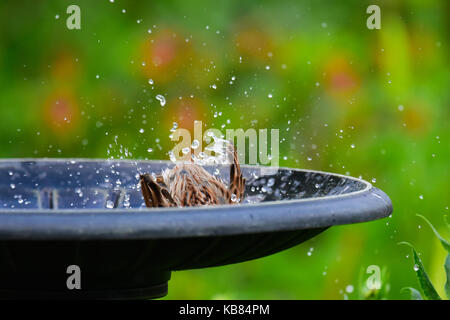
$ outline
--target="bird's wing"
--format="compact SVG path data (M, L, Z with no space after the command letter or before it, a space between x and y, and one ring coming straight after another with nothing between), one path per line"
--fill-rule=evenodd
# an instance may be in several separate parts
M176 206L176 204L166 187L163 180L160 176L156 177L156 183L149 174L144 174L140 176L140 182L143 196L147 207L171 207Z

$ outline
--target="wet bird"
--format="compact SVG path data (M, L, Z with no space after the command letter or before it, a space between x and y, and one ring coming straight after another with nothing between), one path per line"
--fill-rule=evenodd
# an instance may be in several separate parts
M179 163L171 169L166 169L159 175L152 177L149 173L140 175L140 181L142 193L147 207L179 207L209 205L222 204L234 204L242 202L244 196L245 180L242 175L235 147L232 144L228 147L233 158L230 167L230 180L228 185L221 179L212 175L201 166L193 162L183 163Z

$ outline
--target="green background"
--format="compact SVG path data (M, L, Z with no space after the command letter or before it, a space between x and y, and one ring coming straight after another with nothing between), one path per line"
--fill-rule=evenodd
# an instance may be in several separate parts
M415 214L423 214L448 238L442 217L449 213L449 106L449 67L450 1L183 1L31 1L1 1L0 9L0 156L4 158L33 157L64 157L165 159L173 144L168 137L174 121L183 129L192 126L194 120L202 120L207 127L223 128L280 129L280 165L336 172L364 178L385 191L393 200L394 212L392 217L369 223L334 227L308 242L272 256L231 266L173 273L167 299L200 299L223 298L250 299L353 299L368 297L364 287L368 265L378 265L383 271L382 297L392 299L409 298L400 288L417 285L410 250L396 243L407 240L417 247L431 278L441 295L445 277L442 266L446 254L429 229ZM367 8L372 3L381 7L381 30L369 30L366 26ZM75 3L81 7L81 30L68 30L66 7ZM163 94L167 102L163 107L155 97Z

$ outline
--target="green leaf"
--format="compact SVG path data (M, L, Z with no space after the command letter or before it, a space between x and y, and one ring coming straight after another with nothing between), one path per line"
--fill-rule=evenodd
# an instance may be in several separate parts
M450 243L440 235L428 219L427 219L423 216L419 214L417 214L417 216L423 219L430 227L438 238L442 244L445 250L446 248L447 252L450 252Z
M441 300L441 299L430 280L424 268L423 264L414 247L410 243L406 242L400 242L399 244L407 245L412 248L413 256L415 265L414 268L416 272L419 283L426 299L429 300Z
M414 288L410 287L406 287L401 290L402 292L405 291L409 290L411 296L411 300L423 300L423 299L420 292Z
M447 298L450 299L450 253L449 253L446 258L444 266L446 273L447 278L445 286L445 290Z

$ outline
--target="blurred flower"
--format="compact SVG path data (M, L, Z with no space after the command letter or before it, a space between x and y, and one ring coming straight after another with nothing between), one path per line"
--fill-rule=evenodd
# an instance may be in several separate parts
M79 105L71 92L67 90L60 90L50 94L45 100L42 106L43 110L42 114L43 114L45 126L58 135L56 137L62 137L71 136L79 123Z
M165 122L164 127L167 128L172 128L175 121L179 128L188 129L193 135L194 121L205 121L206 108L204 104L200 99L194 98L186 98L180 99L176 98L168 102L168 115L163 117Z
M192 53L192 49L190 43L185 41L182 36L171 30L167 29L160 32L154 37L147 38L141 49L142 53L142 61L138 61L140 67L143 69L145 76L159 82L167 82L173 79L180 71L184 64L188 61Z
M360 84L360 79L358 75L350 63L348 58L343 56L334 56L327 62L324 68L326 89L329 94L336 99L346 101L352 97L356 93L359 88Z
M401 112L402 118L402 123L405 127L408 133L415 135L421 135L425 134L428 130L431 124L431 119L430 115L428 111L429 107L426 105L415 103L403 109L405 110Z
M58 54L54 60L52 67L52 74L53 78L59 81L66 81L70 83L73 83L75 79L78 75L80 68L78 64L77 60L74 56L67 52L63 51Z
M265 32L262 28L258 26L254 23L248 21L244 21L238 28L237 34L235 39L235 43L239 54L250 58L251 59L256 59L260 61L266 61L270 59L273 53L273 44L270 35Z

